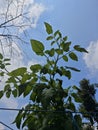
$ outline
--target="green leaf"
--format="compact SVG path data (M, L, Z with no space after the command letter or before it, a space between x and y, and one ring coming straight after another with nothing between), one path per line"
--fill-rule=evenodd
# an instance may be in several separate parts
M10 90L6 92L6 97L9 98L11 94L11 90Z
M66 55L62 55L64 56L62 57L64 61L68 62L66 61L68 61L68 57Z
M63 75L67 77L69 80L71 77L71 72L70 71L65 69L64 67L60 67L60 68L62 72L62 76Z
M43 56L44 54L43 50L44 52L44 46L42 42L35 40L31 39L31 43L32 49L37 55L39 55Z
M12 92L13 95L16 99L17 95L17 89L14 89Z
M4 64L0 64L0 68L3 69L5 68L5 65Z
M75 71L80 72L80 70L76 68L72 67L65 66L67 70L68 69Z
M62 76L62 71L59 69L57 69L56 72L57 73L61 76Z
M51 44L51 46L56 43L56 41L52 41Z
M26 67L22 67L20 68L19 68L15 70L14 70L7 75L15 77L19 76L23 76L27 69Z
M25 82L27 83L22 84L17 87L18 92L18 96L20 96L24 93L26 89L29 84L29 82Z
M43 66L40 72L40 73L47 74L48 72L48 67L47 69L44 65L44 68Z
M4 93L2 89L0 92L0 100L2 98Z
M68 79L71 79L71 73L68 69L68 71L65 71L64 74L67 78L68 76Z
M50 57L54 56L54 54L55 52L53 47L51 50L47 50L44 52L50 56Z
M52 48L49 53L49 57L50 55L51 57L54 56L54 48Z
M0 59L3 59L3 56L0 52Z
M55 37L52 36L49 36L45 39L47 40L51 40Z
M17 128L20 129L20 127L22 120L22 111L19 111L18 115L16 117L14 122L12 123L16 123Z
M34 74L35 73L38 72L42 67L40 64L34 64L36 65L31 65L30 68Z
M4 76L4 72L2 72L4 71L0 72L0 76Z
M61 49L55 49L56 53L60 55L63 54L63 50Z
M69 57L73 60L78 61L78 59L77 55L73 52L72 51L69 55Z
M70 95L74 98L75 102L81 103L82 101L80 97L75 93L73 93Z
M75 44L74 49L80 52L83 52L88 53L88 52L85 48L81 48L80 45L76 45Z
M6 67L8 65L12 65L9 63L5 63Z
M36 92L32 92L30 95L30 101L31 99L34 103L35 102L37 94Z
M4 61L10 61L10 59L9 58L5 58Z
M67 41L68 37L66 36L62 38L64 39L62 40Z
M47 76L43 76L39 79L43 82L48 82L47 78L45 77Z
M46 22L44 22L46 30L46 31L48 34L52 34L53 32L52 26L48 23Z
M71 87L75 90L81 91L80 90L77 86L76 86L75 85Z
M11 89L9 84L6 84L4 88L4 92L9 91L7 90L11 90Z
M54 33L54 37L56 37L58 35L60 39L62 36L62 35L60 31L58 30Z
M71 42L65 42L67 43L62 42L61 44L61 48L62 47L64 51L68 52L70 48Z
M32 88L32 86L28 85L25 89L23 96L25 97L31 92Z

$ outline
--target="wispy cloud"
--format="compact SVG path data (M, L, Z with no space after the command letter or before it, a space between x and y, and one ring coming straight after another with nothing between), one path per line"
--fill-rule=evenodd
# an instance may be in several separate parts
M84 59L86 65L90 71L91 73L95 73L98 72L98 41L92 41L91 43L90 41L89 47L88 45L87 49L89 53L88 54L84 54L83 60Z

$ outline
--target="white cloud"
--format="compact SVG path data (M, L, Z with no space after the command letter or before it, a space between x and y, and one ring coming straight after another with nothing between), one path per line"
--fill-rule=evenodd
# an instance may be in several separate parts
M90 41L89 47L88 45L87 49L89 53L87 54L88 53L84 54L83 60L84 59L85 62L87 67L88 67L90 71L94 73L98 72L98 41L94 41L96 42L93 41L91 43Z
M0 122L0 130L5 130L4 124L3 126Z
M14 31L12 30L14 33L16 30L19 32L19 28L22 32L22 28L23 30L26 29L31 26L32 27L36 27L37 22L40 16L45 10L46 9L44 5L40 3L38 3L33 0L0 0L0 19L1 23L13 18L21 14L25 14L21 17L21 16L14 20L9 22L7 25L12 25L10 24L17 26L18 26L22 25L20 29L19 27L18 30L16 29L15 31L15 27L14 30Z

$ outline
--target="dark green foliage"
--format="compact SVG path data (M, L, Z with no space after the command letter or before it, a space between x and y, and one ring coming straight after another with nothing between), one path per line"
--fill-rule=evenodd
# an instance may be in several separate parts
M79 94L82 100L82 105L80 107L80 111L87 112L89 112L89 114L84 114L84 117L89 118L90 121L92 125L94 124L94 120L98 122L98 116L97 118L98 114L94 112L98 112L97 106L97 102L95 98L96 89L94 88L96 87L95 84L90 84L89 81L90 80L84 79L82 81L81 79L80 86Z
M4 92L8 98L12 95L15 97L23 96L24 97L29 96L30 98L31 104L29 104L23 109L25 110L20 111L16 117L14 124L15 122L18 129L19 129L26 127L30 130L81 130L81 127L82 123L80 115L74 115L69 111L73 111L77 110L75 105L74 102L76 102L80 103L81 101L80 97L76 94L78 87L75 86L67 87L65 83L62 79L66 80L67 79L71 79L72 75L71 76L71 71L74 71L79 72L80 70L72 66L71 67L66 65L69 60L70 59L74 61L78 61L78 57L76 53L75 54L76 51L83 52L88 52L83 48L82 48L78 45L74 46L72 50L71 43L66 36L63 37L61 32L58 30L54 32L52 26L49 24L45 22L45 28L48 35L46 39L46 40L50 42L49 47L50 48L46 50L43 43L37 40L33 39L31 40L31 44L32 50L36 55L40 56L45 59L45 64L43 65L39 64L31 65L30 68L30 72L27 71L27 68L23 67L16 69L9 73L8 74L9 77L4 88ZM64 66L61 65L62 61L64 64ZM1 90L1 98L3 94ZM0 55L0 56L2 60L2 55Z

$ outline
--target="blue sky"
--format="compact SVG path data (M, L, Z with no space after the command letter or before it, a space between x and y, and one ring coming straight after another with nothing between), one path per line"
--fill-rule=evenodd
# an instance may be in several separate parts
M29 39L33 38L45 42L46 35L44 25L44 21L48 22L53 26L54 30L58 30L59 29L62 33L63 35L67 35L69 39L72 43L73 45L78 44L85 48L89 51L89 55L79 55L79 62L76 63L70 62L70 65L73 66L77 67L81 69L80 73L75 72L74 74L73 72L72 80L68 81L67 82L68 85L78 84L81 79L85 78L90 79L91 83L98 82L97 78L98 68L98 58L97 54L98 50L98 0L38 0L32 1L34 0L29 0L30 4L33 2L33 6L32 7L36 4L38 4L37 7L35 8L35 13L33 12L34 17L32 16L36 21L32 29L28 28L24 29L29 33L28 41L29 43ZM23 61L27 62L28 60L28 64L30 64L38 62L39 60L32 52L30 45L31 44L21 44L20 47L23 51L23 56L20 56L18 60L18 56L13 58L17 59L15 63L11 68L13 69L14 68L17 61L17 60L19 61L19 65L15 66L18 67L26 64L21 60L26 59ZM3 107L8 106L6 107L13 106L14 99L12 98L10 102L6 99L4 98L1 102ZM5 113L1 112L0 113L1 117L2 115L2 123L3 121L10 125L11 121L14 117L13 118L14 114L11 114L10 118L6 119L5 118ZM15 107L19 107L25 104L25 101L21 98L21 99L16 101ZM4 130L3 125L0 130ZM15 47L17 51L18 50L16 46L13 47ZM38 7L42 7L41 9L37 8ZM22 37L22 32L20 34ZM19 49L19 53L21 53L20 51ZM14 62L12 59L12 63ZM13 129L13 125L11 125L12 127ZM33 11L34 11L34 10L30 10ZM39 11L40 13L37 12Z

